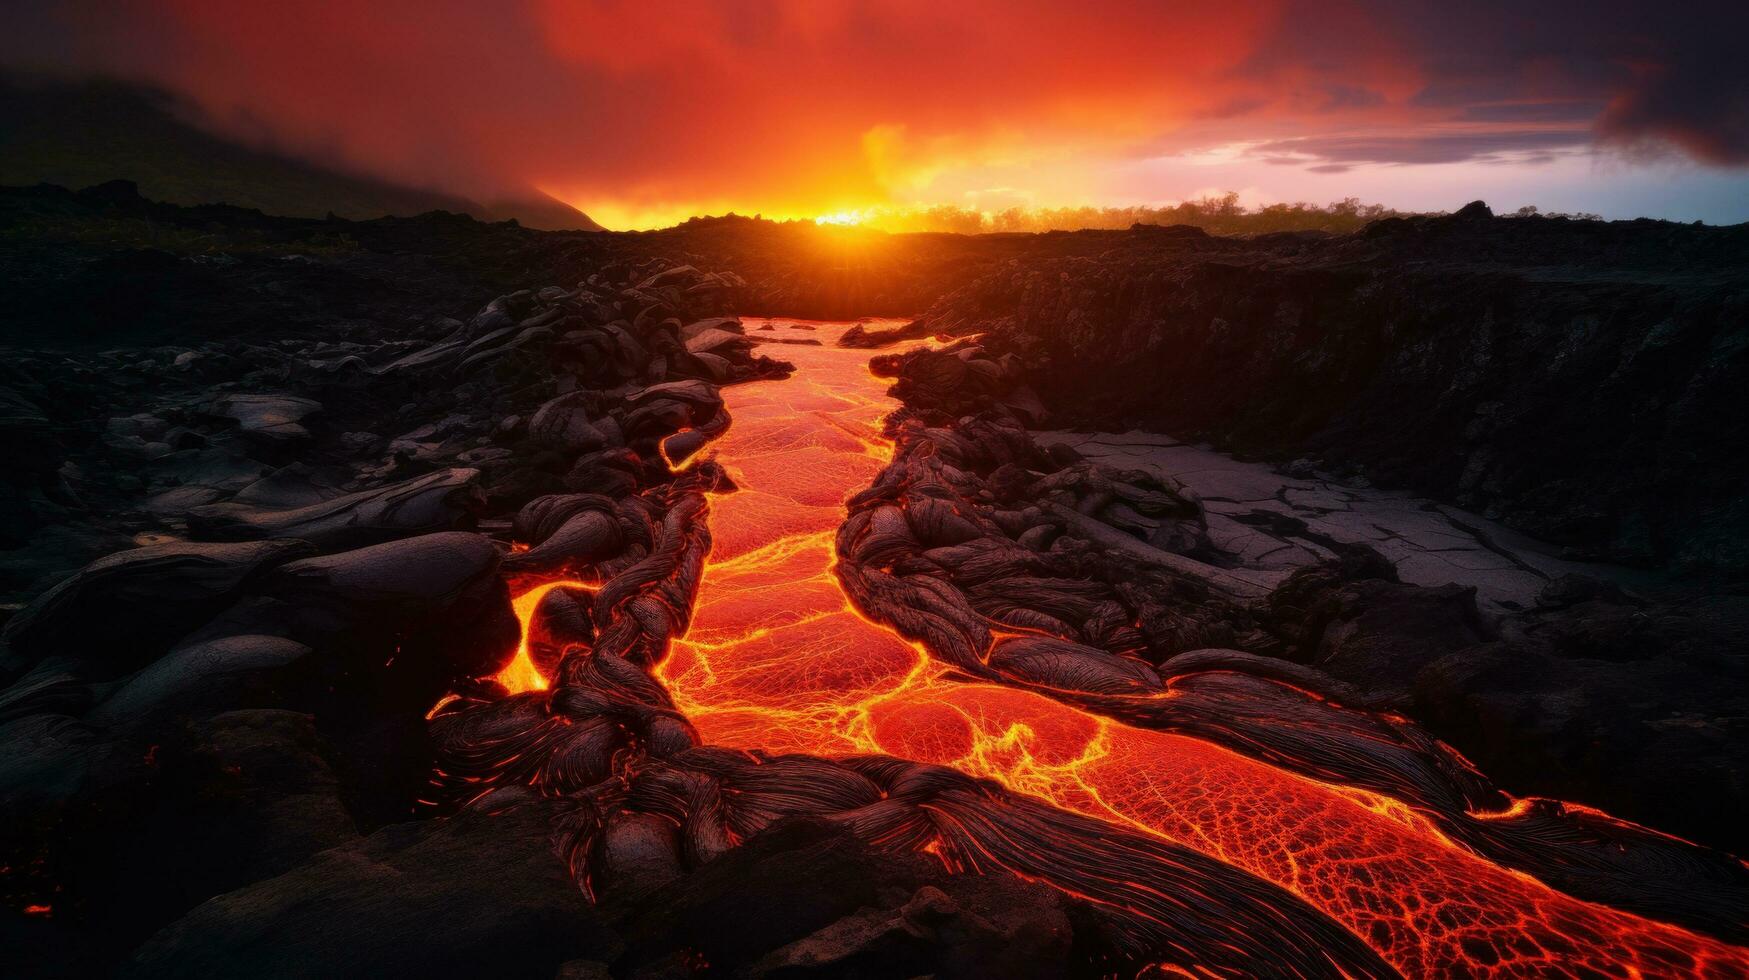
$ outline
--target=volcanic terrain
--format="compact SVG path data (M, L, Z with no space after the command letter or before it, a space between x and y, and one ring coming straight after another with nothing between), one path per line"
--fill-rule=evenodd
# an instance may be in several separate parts
M0 488L0 880L10 972L26 975L693 977L1743 975L1749 972L1746 794L1745 383L1749 381L1749 228L1495 216L1479 203L1450 216L1379 220L1358 234L1222 238L1184 227L1031 235L899 235L726 217L653 233L544 232L445 213L354 222L155 203L118 184L0 191L0 434L11 462Z

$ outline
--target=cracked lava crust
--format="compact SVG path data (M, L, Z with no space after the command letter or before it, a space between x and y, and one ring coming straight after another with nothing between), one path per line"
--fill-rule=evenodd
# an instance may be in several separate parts
M905 518L908 500L954 504L955 460L915 424L894 436L882 423L898 407L862 352L834 345L842 325L778 323L777 336L825 342L784 348L795 375L723 390L732 425L635 515L604 500L598 524L647 539L632 555L557 575L524 574L516 607L525 632L516 660L497 677L509 696L473 692L444 699L430 716L445 789L468 807L491 810L534 792L574 803L558 845L587 892L606 843L642 827L691 862L711 859L787 815L825 817L877 847L927 852L955 872L1006 872L1047 883L1084 902L1109 924L1129 969L1189 975L1742 974L1749 969L1740 923L1687 920L1670 890L1722 888L1742 872L1735 862L1581 808L1505 797L1458 755L1401 718L1349 709L1316 692L1219 658L1175 674L1035 631L986 621L941 625L966 607L949 579L899 572L909 553L879 543L882 521Z

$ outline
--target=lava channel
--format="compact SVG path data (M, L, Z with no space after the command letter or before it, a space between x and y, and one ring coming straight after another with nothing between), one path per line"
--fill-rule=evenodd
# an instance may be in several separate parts
M1406 975L1749 976L1749 951L1683 928L1577 899L1465 850L1399 800L1298 776L1198 739L1130 727L1038 694L955 678L923 650L855 612L834 576L833 540L849 496L869 485L893 454L881 422L897 406L868 367L868 352L833 345L846 325L778 320L775 336L818 339L822 346L786 346L782 355L797 366L791 379L737 385L722 392L734 423L712 449L740 489L712 497L709 517L713 543L690 625L655 673L706 745L832 757L879 754L945 765L1072 811L1182 845L1280 886L1338 921ZM498 679L514 691L546 686L530 659L525 647ZM541 593L560 583L545 583L515 603L525 626Z

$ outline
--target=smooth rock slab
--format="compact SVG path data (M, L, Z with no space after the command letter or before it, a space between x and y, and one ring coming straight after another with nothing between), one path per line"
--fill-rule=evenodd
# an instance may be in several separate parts
M500 554L489 538L466 532L441 532L334 554L299 560L283 566L275 577L275 592L319 591L361 602L444 602L462 594L470 586L497 569Z
M241 431L247 435L271 443L292 443L308 439L312 435L302 422L323 410L323 405L313 400L289 395L269 394L233 394L221 397L213 406L213 414L236 421Z
M176 542L123 551L97 560L38 599L8 622L0 635L0 680L12 679L45 657L62 653L86 665L94 677L114 676L138 668L152 659L177 638L193 630L244 594L266 570L314 550L307 542L293 540L234 543Z
M529 422L529 433L531 437L547 445L574 452L592 451L608 445L610 436L592 422L586 407L592 396L589 391L573 391L550 400L538 408Z
M129 730L144 729L175 714L220 712L243 703L243 691L252 683L303 658L312 651L307 646L279 636L242 635L206 640L177 649L146 667L89 712L85 721L112 729Z
M1154 470L1178 481L1199 496L1210 513L1210 533L1216 545L1240 558L1240 568L1279 571L1303 567L1327 556L1329 543L1369 545L1391 560L1403 582L1428 586L1452 584L1476 589L1478 603L1491 616L1534 606L1537 592L1552 579L1572 572L1624 582L1641 578L1627 569L1564 560L1553 549L1474 514L1400 493L1282 474L1265 464L1237 460L1209 448L1182 444L1166 436L1140 432L1114 433L1036 432L1040 445L1065 445L1106 466Z
M479 484L480 470L454 467L370 490L361 491L302 507L275 509L234 502L197 507L189 513L189 529L196 538L212 540L250 540L266 538L299 538L326 548L351 547L422 533L457 529L468 526L487 503Z
M420 680L401 679L402 692L454 675L483 676L500 670L514 653L520 629L510 605L508 588L499 574L500 552L490 538L467 532L441 532L293 562L281 568L261 588L261 598L276 609L282 633L330 654L344 650L369 659L381 656L383 670L415 670Z

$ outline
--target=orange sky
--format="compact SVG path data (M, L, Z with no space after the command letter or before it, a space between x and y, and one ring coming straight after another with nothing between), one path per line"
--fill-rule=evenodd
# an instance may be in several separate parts
M534 185L579 206L610 227L645 227L727 210L796 218L881 205L1038 206L1163 203L1229 188L1256 200L1361 198L1404 207L1446 207L1482 192L1574 195L1572 206L1607 212L1674 184L1688 196L1667 209L1725 221L1749 160L1741 68L1720 37L1748 18L1733 4L1359 2L1164 2L997 0L871 0L419 2L241 4L214 0L23 4L13 41L0 44L6 62L146 78L194 99L223 129L358 170L488 198Z

